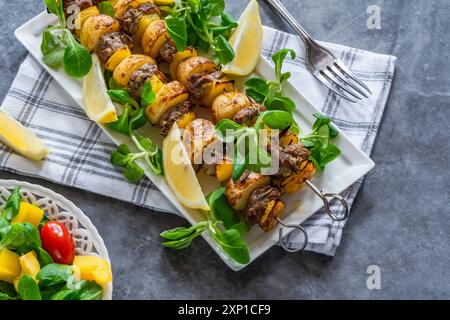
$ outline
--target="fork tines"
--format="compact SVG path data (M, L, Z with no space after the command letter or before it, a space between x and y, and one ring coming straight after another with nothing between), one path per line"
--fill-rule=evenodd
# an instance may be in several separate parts
M368 98L372 93L368 86L356 77L341 61L336 59L331 65L328 65L324 68L313 73L316 78L331 91L351 102L356 103L364 98Z

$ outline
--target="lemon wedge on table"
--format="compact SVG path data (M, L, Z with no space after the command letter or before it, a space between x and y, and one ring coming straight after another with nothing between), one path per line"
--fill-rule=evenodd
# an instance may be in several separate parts
M193 167L191 163L190 157L183 143L181 133L176 123L175 124L164 141L162 150L163 156L163 162L165 178L171 189L172 189L180 203L189 208L205 210L209 210L209 207L205 198Z
M238 22L238 26L231 36L229 42L235 52L235 57L233 61L223 67L222 71L226 74L236 76L246 76L253 72L259 60L261 52L263 40L263 27L259 12L259 6L257 0L250 0L249 4L242 14Z
M92 121L104 124L114 122L118 120L116 109L112 101L107 92L107 87L104 78L102 69L97 54L92 54L93 64L91 70L83 79L83 105L88 116Z
M0 109L0 141L5 144L18 153L33 160L41 160L47 156L49 152L49 150L37 136L12 117Z

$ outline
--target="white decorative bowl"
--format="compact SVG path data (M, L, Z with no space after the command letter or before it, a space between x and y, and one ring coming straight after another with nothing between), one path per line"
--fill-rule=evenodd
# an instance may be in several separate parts
M95 227L87 216L77 207L73 203L62 196L48 189L41 186L13 180L0 180L0 208L6 202L12 191L15 187L20 187L23 199L41 208L50 220L58 221L64 224L71 234L74 240L77 255L92 255L99 256L110 263L108 253L103 240ZM103 300L111 300L113 288L112 281L103 289Z

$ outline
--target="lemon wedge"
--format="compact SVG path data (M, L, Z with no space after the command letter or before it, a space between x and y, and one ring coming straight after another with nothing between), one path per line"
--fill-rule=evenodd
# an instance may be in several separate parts
M229 42L235 52L235 57L233 61L223 67L222 71L226 74L234 76L246 76L253 72L259 60L261 52L263 40L263 28L259 12L259 6L257 0L250 0L249 4L240 17L238 26L230 38Z
M92 120L99 123L110 123L118 120L116 109L112 101L107 92L107 87L103 75L102 69L97 54L92 54L93 64L91 70L83 79L83 104L88 117Z
M180 203L189 208L205 210L210 210L192 165L190 158L182 141L182 136L177 124L175 124L163 142L163 150L162 148L164 171L166 180L170 187L174 192Z
M43 142L33 133L16 120L0 109L0 141L2 142L18 153L28 158L35 160L41 160L47 156L49 152L48 148L44 146Z

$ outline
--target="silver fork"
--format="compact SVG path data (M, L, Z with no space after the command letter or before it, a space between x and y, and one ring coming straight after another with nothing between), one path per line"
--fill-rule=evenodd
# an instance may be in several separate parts
M275 8L275 9L300 36L304 43L306 48L306 65L309 71L324 85L330 90L345 99L354 103L368 97L372 94L371 90L348 69L340 60L336 58L334 54L314 40L289 12L283 4L278 0L265 0Z

